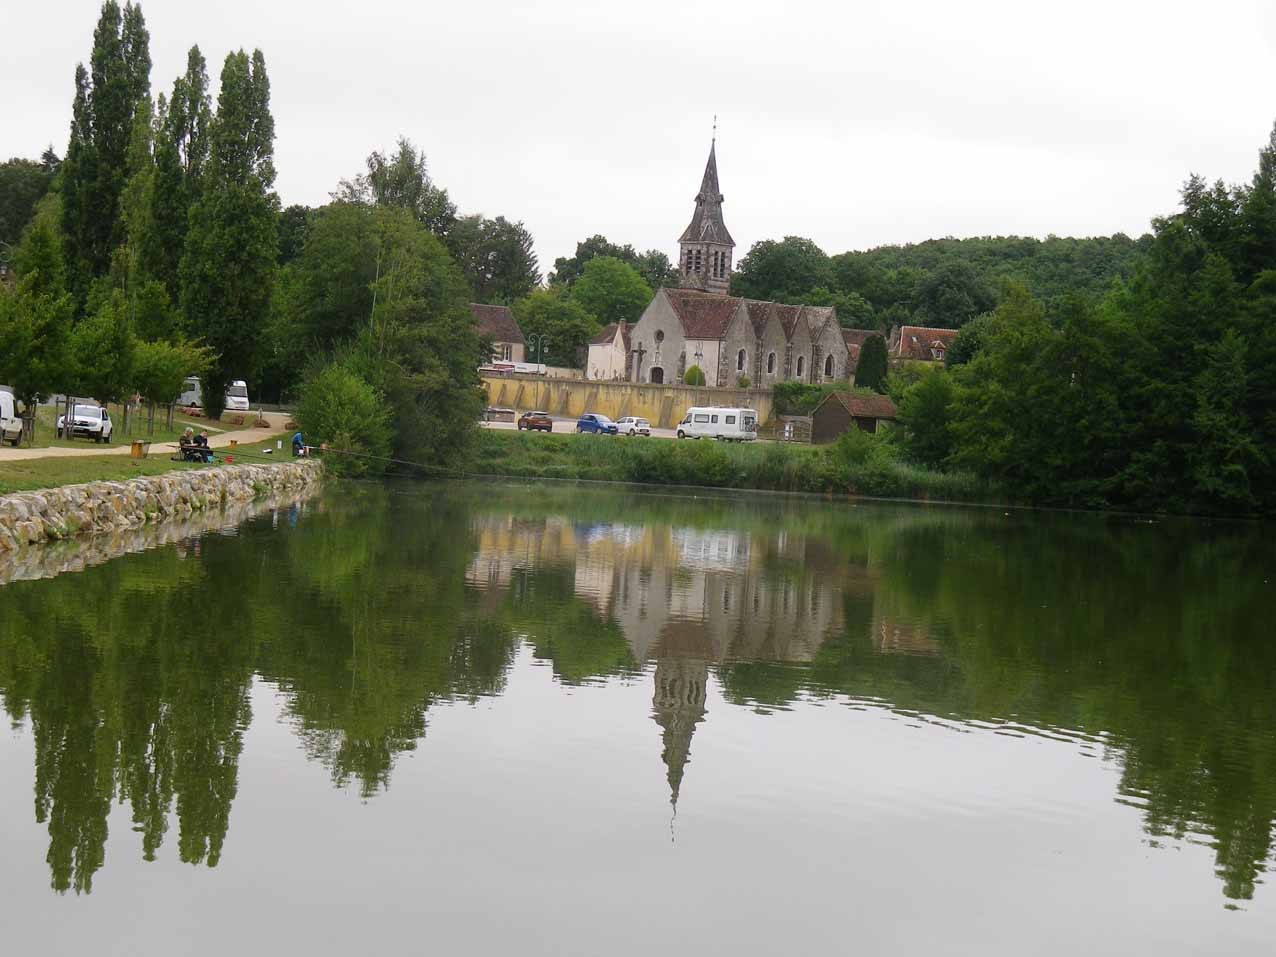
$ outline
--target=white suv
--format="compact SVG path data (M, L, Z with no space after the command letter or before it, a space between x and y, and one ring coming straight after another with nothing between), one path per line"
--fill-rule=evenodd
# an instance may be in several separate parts
M630 416L619 419L616 423L620 434L632 436L638 435L651 436L651 431L649 421L643 418Z
M58 438L83 436L101 443L110 441L113 429L113 424L106 409L98 406L76 404L73 408L73 414L70 430L66 428L65 416L58 416L56 428Z

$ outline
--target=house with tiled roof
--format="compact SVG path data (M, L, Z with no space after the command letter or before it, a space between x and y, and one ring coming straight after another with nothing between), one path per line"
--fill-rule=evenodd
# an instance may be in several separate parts
M525 361L525 340L522 332L509 307L471 303L470 308L476 322L480 337L490 343L492 360L519 363Z
M889 356L894 359L928 362L943 362L947 353L957 335L959 330L913 326L901 326L893 330L888 345Z
M812 412L811 439L814 444L822 444L832 442L853 427L874 434L881 426L893 424L898 416L894 403L886 396L874 394L870 395L846 392L833 392L826 396Z
M609 324L589 342L586 369L586 378L598 380L622 380L626 378L629 359L629 324L622 322Z

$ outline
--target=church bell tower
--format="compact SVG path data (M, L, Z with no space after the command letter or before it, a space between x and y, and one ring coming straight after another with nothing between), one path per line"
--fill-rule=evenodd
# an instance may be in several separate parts
M691 222L680 237L680 256L679 267L681 286L724 294L729 290L734 242L723 221L722 206L724 198L719 189L715 137L709 155Z

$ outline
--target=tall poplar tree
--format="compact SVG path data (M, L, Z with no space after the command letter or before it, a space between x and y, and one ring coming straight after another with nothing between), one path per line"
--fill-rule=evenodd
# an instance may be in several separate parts
M63 229L72 288L82 302L92 279L108 271L113 250L120 244L125 233L120 214L120 198L128 178L128 150L137 110L150 91L149 37L140 7L130 2L121 9L116 0L106 0L101 9L88 69L78 64L75 81L76 90L68 151L63 166Z
M207 161L212 114L205 60L197 46L189 51L186 73L175 80L171 98L165 101L161 94L155 133L154 154L154 185L150 195L151 230L143 251L143 259L149 274L162 283L175 300L179 294L178 275L188 227L190 209L198 199L203 172Z
M256 50L251 58L241 50L227 56L222 73L217 112L210 127L210 152L200 185L200 198L191 211L185 249L180 266L181 304L191 331L204 338L218 355L203 380L204 405L214 416L223 410L225 386L234 378L251 376L259 340L269 314L277 252L278 197L272 191L275 175L273 160L274 126L269 107L269 83L262 53Z

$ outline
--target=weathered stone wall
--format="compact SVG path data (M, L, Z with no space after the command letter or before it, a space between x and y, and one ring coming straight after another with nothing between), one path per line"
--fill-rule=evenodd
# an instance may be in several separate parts
M656 385L621 382L550 380L538 376L486 375L481 378L491 406L512 408L518 411L543 410L555 416L578 417L586 411L605 414L615 419L631 415L647 418L655 427L672 428L691 406L719 406L751 408L758 413L759 423L766 423L772 417L773 399L771 390L745 389L716 389L675 385Z
M29 545L81 536L120 532L174 519L183 520L202 512L218 517L224 509L271 495L290 494L317 489L323 471L319 462L292 462L275 465L234 465L194 470L181 470L118 482L99 482L0 496L0 555L23 549Z

